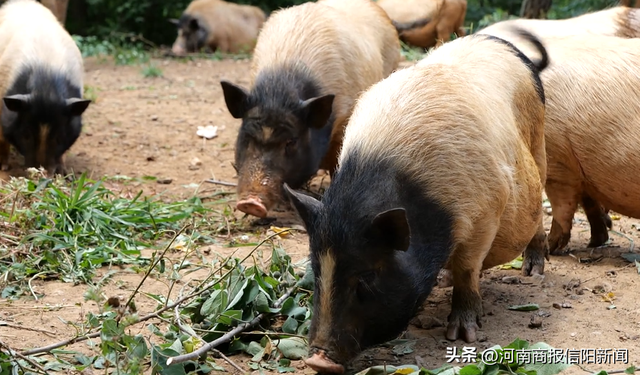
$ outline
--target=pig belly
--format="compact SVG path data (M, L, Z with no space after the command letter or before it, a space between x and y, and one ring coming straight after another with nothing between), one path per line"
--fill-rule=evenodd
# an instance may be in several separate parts
M640 218L640 176L636 167L637 163L640 159L640 155L636 160L631 159L625 163L609 166L594 163L590 164L581 164L583 171L584 187L586 192L595 200L606 207L614 211L624 215L636 218Z
M516 185L511 194L510 198L500 219L500 225L494 241L490 250L484 260L482 269L486 269L509 262L521 255L534 236L542 219L542 187L538 170L532 157L527 155L521 164L527 166L516 171Z

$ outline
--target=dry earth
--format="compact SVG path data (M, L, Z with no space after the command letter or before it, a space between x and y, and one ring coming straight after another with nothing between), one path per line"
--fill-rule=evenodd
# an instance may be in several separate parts
M235 172L231 165L239 122L228 114L218 81L223 78L245 85L249 84L249 65L247 61L191 61L153 60L163 71L163 78L144 78L139 67L117 65L89 58L86 63L86 84L97 92L97 100L86 113L84 133L68 153L67 166L77 172L88 171L93 178L118 175L135 178L125 184L112 179L109 186L123 194L132 194L143 188L147 194L163 194L167 200L182 198L195 194L206 196L219 191L233 192L233 188L201 182L207 179L235 182ZM551 257L543 279L521 277L519 271L493 269L485 272L481 285L486 313L476 346L481 349L497 344L505 345L518 338L533 342L543 341L555 347L565 349L628 348L630 364L640 365L640 306L638 302L640 279L637 268L618 255L629 251L640 237L637 227L640 221L623 217L615 221L610 245L596 249L586 249L589 234L584 215L578 214L572 235L571 256ZM82 296L89 286L35 281L33 288L45 296L36 301L29 297L16 301L0 301L0 320L12 325L0 327L0 340L16 349L44 346L73 336L76 331L71 324L83 322L86 312L99 310L95 303L85 303ZM375 348L367 351L354 363L353 370L360 370L375 364L421 364L429 368L440 367L445 361L446 348L466 346L460 341L451 343L444 339L444 327L450 307L451 288L436 288L405 335L418 340L413 352L402 356L394 355L390 348ZM129 269L116 269L117 273L104 289L106 294L128 296L140 281L141 275ZM282 240L283 246L296 262L307 256L307 237L299 233ZM237 248L222 247L231 239L221 235L218 244L199 251L209 261L217 254L228 255ZM233 233L234 238L247 234L251 239L263 238L267 226L258 225L236 213L237 218L246 221L247 233ZM169 289L166 281L151 278L145 282L141 291L166 295ZM218 125L218 137L205 141L196 135L197 126ZM156 303L141 294L136 300L140 316L152 312ZM533 312L508 311L507 306L537 302L542 310ZM601 365L585 364L587 370L622 369L629 365L609 363ZM98 341L73 344L69 348L89 353ZM18 175L20 158L13 156L11 174ZM185 280L203 278L205 269L186 275ZM314 373L298 360L294 364L300 373ZM248 371L245 356L234 356L233 360ZM613 303L604 301L601 293L603 289L615 296ZM532 317L538 315L541 328L528 328ZM145 327L137 327L130 332L151 335ZM154 176L168 184L145 180L143 176ZM573 366L566 373L586 373L581 369ZM554 309L553 304L565 304L566 308ZM223 360L217 360L221 365L232 370ZM547 215L546 226L549 230L550 219ZM240 248L240 254L250 249Z

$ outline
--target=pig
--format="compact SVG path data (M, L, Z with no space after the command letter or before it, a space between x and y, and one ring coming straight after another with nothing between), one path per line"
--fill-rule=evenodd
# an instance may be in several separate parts
M0 108L0 169L8 170L10 145L14 146L20 154L24 155L26 167L43 167L50 173L65 173L63 154L75 143L82 130L82 115L91 102L82 98L84 68L81 53L71 37L48 9L34 0L9 0L0 7L0 91L3 95L3 102Z
M183 13L179 20L171 19L169 21L178 27L178 36L172 47L172 53L178 56L182 56L190 52L197 52L206 47L214 52L219 51L225 53L251 52L255 44L256 39L267 15L259 8L255 6L237 4L220 0L193 0Z
M68 5L68 0L41 0L42 5L46 7L55 15L59 22L63 25L65 24Z
M385 12L370 0L319 0L273 12L259 35L252 61L252 88L249 90L225 80L221 81L226 105L232 117L243 120L236 143L235 163L238 173L237 202L236 206L239 211L261 218L265 218L275 204L284 202L282 182L298 189L321 169L334 172L345 126L359 94L371 85L386 77L398 66L401 56L397 31Z
M430 22L399 30L401 40L410 45L418 47L427 48L438 46L450 40L450 36L453 32L459 37L467 35L463 27L467 6L467 0L378 0L378 5L383 8L392 20L405 23L422 19L430 20Z
M545 190L551 204L553 219L548 238L550 254L562 256L570 239L573 217L578 205L582 206L590 224L591 236L588 247L602 246L609 239L608 230L611 226L611 220L605 213L610 209L630 217L640 218L640 179L636 173L636 165L640 160L640 152L636 144L640 139L640 109L630 104L640 100L638 86L640 51L640 39L635 38L629 39L599 35L576 35L561 37L549 37L544 39L550 55L554 57L553 63L541 75L547 97L547 107L545 129L548 163L548 172ZM519 46L520 38L505 32L497 35ZM536 52L523 49L524 53L533 57Z
M538 73L549 64L545 49L535 36L524 33L543 57L534 63L508 42L491 36L474 35L454 40L434 50L416 65L393 73L360 96L347 126L335 177L320 201L284 185L285 192L308 230L311 265L315 276L313 316L309 332L310 357L305 362L317 372L339 373L363 349L394 338L401 332L431 291L441 268L449 269L453 277L452 308L446 333L447 340L475 341L482 311L479 281L481 270L511 261L524 251L524 267L533 273L543 273L547 249L542 217L542 192L546 174L544 134L545 94Z
M478 31L478 33L493 35L499 35L508 34L512 27L516 26L535 33L541 38L567 36L588 34L591 35L597 35L616 36L626 38L636 38L640 36L640 9L636 9L619 6L603 10L587 13L576 17L558 20L524 19L507 20L496 23Z

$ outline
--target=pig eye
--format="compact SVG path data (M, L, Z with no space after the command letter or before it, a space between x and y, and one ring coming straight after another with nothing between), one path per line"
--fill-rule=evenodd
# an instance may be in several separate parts
M289 155L290 155L294 152L297 142L297 138L292 138L287 141L285 147L285 152Z

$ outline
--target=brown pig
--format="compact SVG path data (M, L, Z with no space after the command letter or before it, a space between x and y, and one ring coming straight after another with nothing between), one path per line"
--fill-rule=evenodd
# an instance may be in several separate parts
M376 3L385 11L394 22L408 23L423 19L431 21L406 30L399 30L399 36L406 44L424 48L428 48L439 45L450 40L450 36L453 32L459 37L466 35L463 26L466 14L467 6L467 0L380 0Z
M384 11L370 0L322 0L275 11L264 25L257 42L252 62L252 86L250 91L226 81L221 82L227 107L234 118L242 118L242 123L236 143L235 165L238 171L238 210L259 217L266 217L268 212L282 197L282 183L299 188L321 168L334 172L345 126L359 94L373 84L388 76L398 65L400 58L400 48L396 29Z
M591 226L591 238L588 247L602 246L608 239L607 228L612 224L602 207L636 218L640 218L640 178L636 172L636 164L640 162L640 152L636 145L640 140L640 109L628 103L640 102L640 91L638 87L640 52L640 40L598 35L577 35L562 37L548 37L544 39L549 52L554 58L553 63L541 75L547 96L547 106L545 132L548 161L548 173L546 192L552 207L553 218L549 239L550 254L562 254L570 239L573 217L578 205L582 205ZM505 32L497 35L518 45L521 39ZM530 56L535 56L535 52L522 49Z
M220 0L193 0L178 20L173 19L169 20L178 27L178 36L172 47L172 52L179 56L191 52L197 52L203 48L207 48L213 51L219 51L226 53L251 52L254 46L260 29L266 18L265 14L259 7L237 4Z
M414 66L396 72L373 86L360 97L347 127L335 177L321 201L284 187L309 233L310 259L315 279L313 316L309 332L310 356L306 363L318 372L342 373L347 365L361 350L394 338L403 331L414 314L430 293L440 269L444 266L451 271L453 278L452 308L446 333L447 340L475 341L482 313L479 279L482 270L510 261L524 252L525 266L533 273L542 273L547 249L541 203L546 167L544 136L545 95L538 73L548 62L544 48L534 36L527 34L527 38L544 56L535 64L508 42L491 36L475 35L457 39L438 48Z

